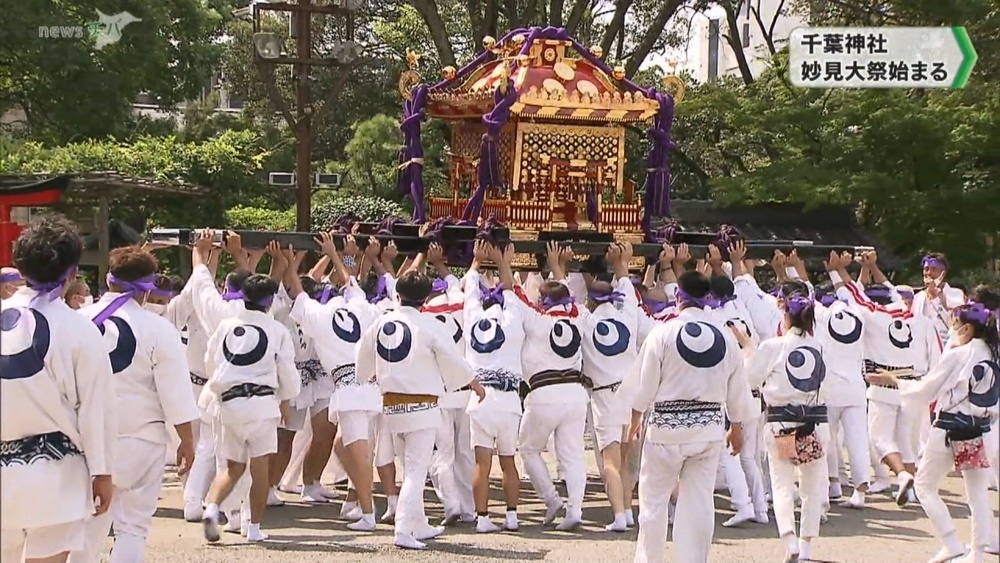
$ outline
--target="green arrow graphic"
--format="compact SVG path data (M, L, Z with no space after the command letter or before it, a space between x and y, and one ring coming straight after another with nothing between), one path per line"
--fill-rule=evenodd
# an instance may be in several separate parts
M968 81L972 71L978 59L978 55L964 26L954 26L952 30L958 45L963 55L963 61L959 69L951 86L952 89L960 89L965 87Z

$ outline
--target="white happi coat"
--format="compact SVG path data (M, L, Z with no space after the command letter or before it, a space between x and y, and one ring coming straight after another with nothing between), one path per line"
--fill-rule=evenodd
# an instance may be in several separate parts
M944 298L945 304L942 304L940 296L936 299L929 299L926 290L915 293L911 307L911 311L914 315L928 318L942 341L946 340L951 324L952 315L951 310L965 303L967 299L962 289L952 287L946 283L939 289Z
M511 289L503 290L504 306L496 305L483 309L479 286L482 278L478 272L470 270L464 281L465 300L463 314L467 337L465 341L465 358L480 379L487 376L491 377L516 379L512 386L517 390L517 383L523 379L521 356L525 340L524 317L520 308L514 302L519 299ZM475 410L505 412L520 414L523 410L517 393L503 392L486 386L486 398L481 402L471 398L468 405L469 412Z
M144 440L152 443L165 445L169 443L167 428L197 420L200 416L190 390L187 365L178 333L169 321L143 308L134 299L129 299L103 323L103 336L115 378L115 387L118 404L118 436ZM79 310L85 317L92 319L102 312L120 293L109 292L93 305ZM128 452L118 452L126 457Z
M333 296L326 304L322 304L303 293L297 295L291 311L291 318L299 323L304 333L316 343L316 352L323 366L332 376L334 388L330 402L330 412L362 411L381 412L381 400L379 390L373 383L357 378L354 366L357 349L362 336L381 314L379 307L368 304L364 293L352 278L341 294Z
M902 368L913 368L915 375L919 376L923 373L916 373L917 362L922 360L927 362L928 367L933 366L940 354L940 347L936 334L919 328L928 325L920 323L914 331L913 314L899 309L892 309L878 305L869 300L855 284L849 282L837 290L838 298L848 303L852 311L857 313L864 323L863 338L863 347L866 362L891 369ZM900 405L900 390L872 385L868 389L868 398L892 405ZM830 276L834 283L841 280L834 273ZM904 388L912 382L901 381L899 386ZM928 360L926 354L935 355L936 348L936 356Z
M776 336L782 321L782 315L776 305L773 297L765 293L760 289L755 280L750 274L743 274L734 279L734 291L750 316L754 329L761 341Z
M330 378L323 374L321 370L314 369L320 362L314 339L304 331L299 322L291 314L294 303L282 285L276 295L271 311L275 319L282 323L290 333L294 349L294 359L300 375L301 388L299 394L291 400L290 406L296 410L310 409L319 400L329 398L333 391Z
M641 413L653 409L646 437L647 442L658 444L681 444L723 440L725 431L721 409L710 417L693 420L672 414L662 415L656 412L656 404L672 401L696 401L724 406L732 422L743 422L755 414L750 408L754 401L744 369L743 356L735 339L726 328L715 325L713 312L695 308L684 308L677 316L654 329L642 345L637 363L638 372L633 380L635 389L619 389L631 402L632 409Z
M823 345L818 339L794 329L787 333L762 342L751 358L748 371L750 385L761 389L764 401L769 407L794 406L818 406L825 405L824 389L822 385L828 376Z
M294 345L286 327L266 313L244 309L240 314L222 321L210 339L205 362L211 376L200 398L199 405L220 418L223 424L231 425L281 418L279 403L297 397L301 386L300 377L294 362ZM243 384L253 384L274 388L273 396L258 396L222 402L221 395L230 389Z
M934 412L937 416L942 412L989 419L991 426L995 427L1000 419L1000 364L993 359L988 346L980 339L975 339L967 344L948 349L941 357L940 362L920 381L902 391L907 398L912 398L916 403L927 404L935 402Z
M815 335L821 344L825 353L824 360L827 372L824 387L827 404L832 407L866 407L866 384L864 378L864 324L863 317L853 310L843 301L837 300L829 306L815 305Z
M356 362L357 378L362 381L375 379L382 394L391 393L442 397L448 392L456 391L472 382L474 374L456 349L452 331L435 318L410 307L401 305L387 312L364 333L357 351ZM437 427L442 419L436 403L425 402L420 404L402 405L383 409L389 431L395 433L406 432Z
M531 302L519 286L513 290L518 299L512 301L520 310L525 320L526 339L522 354L522 364L525 380L530 381L533 376L547 370L582 370L582 332L580 328L579 307L575 304L561 305L545 310ZM525 400L525 406L534 404L587 403L589 398L586 388L581 385L550 385L531 392Z
M31 303L39 293L24 286L0 305L0 404L0 439L4 443L0 456L0 511L3 515L2 528L32 529L83 520L93 512L91 475L111 475L117 431L115 391L109 356L103 348L94 344L101 341L101 334L93 323L67 306L60 297L50 302L44 294ZM61 432L53 438L52 447L31 447L32 437Z
M463 309L464 303L464 295L462 289L462 284L453 274L444 278L448 285L447 292L430 299L420 311L429 315L445 325L450 332L455 349L461 356L465 356L464 321ZM450 392L442 397L439 404L440 408L465 409L469 402L471 390Z

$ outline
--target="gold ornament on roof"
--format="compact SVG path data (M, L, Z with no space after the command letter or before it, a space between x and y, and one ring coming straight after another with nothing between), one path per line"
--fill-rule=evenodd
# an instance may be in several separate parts
M398 90L402 97L408 101L412 99L411 89L421 83L421 77L415 70L422 55L417 53L411 49L407 49L406 56L409 68L401 74L398 84Z
M519 65L520 66L525 67L523 66L528 66L530 61L530 57L528 55L522 54L517 56L517 61Z
M662 83L665 90L672 95L675 103L679 103L683 100L686 88L682 80L678 76L671 74L663 78Z
M526 39L524 35L519 33L515 35L511 38L512 45L519 47L523 45Z
M457 74L457 70L452 66L446 66L441 69L441 76L446 80L450 80L454 79Z
M487 36L483 38L483 45L486 50L492 51L496 44L496 39L491 36Z
M595 45L589 48L589 50L592 55L598 58L602 58L603 56L603 49L600 45Z
M624 79L626 74L624 66L618 65L613 68L613 75L614 79L620 81Z

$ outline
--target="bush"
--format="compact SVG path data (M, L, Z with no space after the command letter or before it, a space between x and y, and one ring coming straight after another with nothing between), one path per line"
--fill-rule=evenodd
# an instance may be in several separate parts
M242 230L291 231L295 231L296 221L295 209L291 209L283 211L254 207L237 206L225 211L225 227L229 229Z
M388 215L406 216L402 206L395 202L380 197L359 195L347 196L337 195L323 201L314 206L312 210L312 222L314 230L328 230L332 228L333 223L336 218L348 212L353 212L364 221L378 221Z

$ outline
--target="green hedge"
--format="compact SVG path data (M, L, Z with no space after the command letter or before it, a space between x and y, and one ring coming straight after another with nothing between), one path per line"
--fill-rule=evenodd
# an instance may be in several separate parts
M290 209L282 211L255 207L237 206L225 211L225 227L229 229L278 231L294 231L296 224L295 209Z
M344 214L352 212L358 216L364 221L378 221L388 215L395 215L406 217L404 210L400 204L380 197L372 196L337 196L318 203L312 210L313 230L330 230L335 219Z

